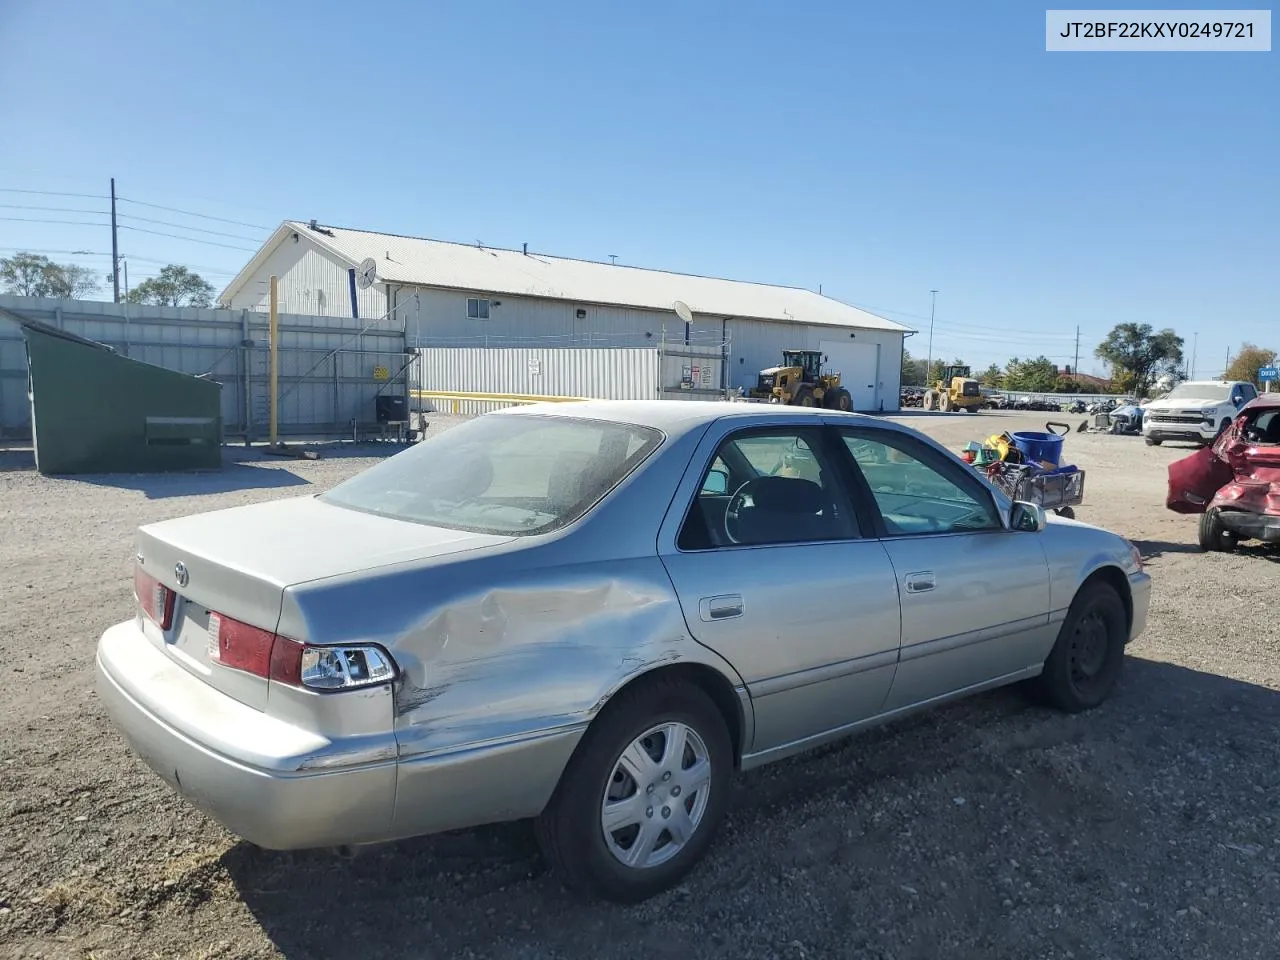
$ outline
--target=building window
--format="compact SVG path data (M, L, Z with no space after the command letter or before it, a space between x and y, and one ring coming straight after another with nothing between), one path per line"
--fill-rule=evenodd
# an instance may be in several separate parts
M467 318L477 320L488 320L489 316L490 300L482 298L467 298Z

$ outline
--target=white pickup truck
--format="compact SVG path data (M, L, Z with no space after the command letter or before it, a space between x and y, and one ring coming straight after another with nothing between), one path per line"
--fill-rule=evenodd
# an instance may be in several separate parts
M1158 445L1165 440L1195 441L1207 446L1229 425L1243 405L1258 396L1255 387L1247 381L1189 381L1178 384L1164 397L1150 402L1143 409L1143 435L1147 445Z

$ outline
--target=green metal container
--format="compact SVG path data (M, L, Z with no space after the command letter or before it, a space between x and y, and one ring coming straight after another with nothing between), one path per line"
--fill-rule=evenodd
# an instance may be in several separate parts
M43 474L140 473L221 468L220 384L120 356L101 344L71 335L49 325L21 318L29 365L32 429L37 469Z

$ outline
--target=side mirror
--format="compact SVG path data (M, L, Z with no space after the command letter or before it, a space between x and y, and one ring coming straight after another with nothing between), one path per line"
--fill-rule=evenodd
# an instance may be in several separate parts
M1042 531L1047 525L1046 515L1043 508L1037 504L1019 501L1014 503L1011 510L1010 525L1012 530L1033 533Z
M728 481L728 474L722 470L712 469L708 474L705 480L701 492L704 494L717 495L723 495L727 493Z
M1237 392L1232 397L1232 402L1236 407L1240 407L1243 403L1244 399L1242 394Z

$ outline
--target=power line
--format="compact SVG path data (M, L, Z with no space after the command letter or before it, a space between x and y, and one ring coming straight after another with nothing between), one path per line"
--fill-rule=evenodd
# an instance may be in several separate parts
M153 203L122 197L117 197L118 201L162 210L187 216L197 217L251 228L269 232L272 228L237 220L189 211Z
M14 204L0 203L0 208L31 211L36 211L66 213L90 214L97 215L107 215L106 211L90 209L24 205L22 204Z
M111 258L111 253L103 251L50 249L46 248L0 246L0 251L9 251L48 255L98 257ZM184 260L182 265L210 275L234 277L237 272L219 266L191 263ZM175 261L168 259L162 259L122 253L119 259L134 262L163 265L169 265Z
M97 195L89 194L51 191L31 190L12 188L0 188L0 192L45 196L71 197L85 199L109 199L104 195Z
M0 221L35 223L86 226L101 227L109 227L108 223L100 223L39 218L11 217L0 217Z
M257 252L256 248L248 248L202 239L171 234L128 225L121 224L120 229L190 242L246 252ZM97 226L106 226L101 224L93 224Z
M228 233L189 226L184 224L127 214L120 214L118 218L166 226L228 238L257 243L257 239Z

